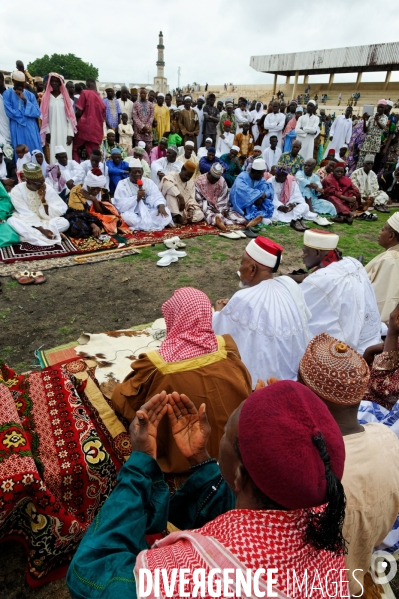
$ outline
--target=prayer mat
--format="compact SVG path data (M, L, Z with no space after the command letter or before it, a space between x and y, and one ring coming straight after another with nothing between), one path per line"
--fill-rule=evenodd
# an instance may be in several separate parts
M77 251L69 239L62 239L60 244L49 246L35 246L25 242L5 247L0 249L0 261L7 263L12 263L18 261L25 261L45 259L71 255Z
M39 362L41 367L44 368L49 366L53 366L57 364L64 364L69 361L78 357L74 349L76 346L76 341L64 344L48 350L36 350L35 355Z
M74 248L74 252L81 253L87 253L104 250L109 250L118 248L119 242L112 237L110 235L108 240L103 241L94 237L84 238L85 239L68 238L69 241Z
M124 235L129 246L132 246L144 244L158 244L169 238L177 236L181 239L186 239L199 236L210 235L218 235L221 231L216 227L203 223L199 223L197 224L187 225L180 227L168 228L161 231L145 232L137 231L131 234ZM233 225L228 227L229 230L242 229L243 227L237 225Z
M25 375L18 375L4 364L0 363L0 541L17 540L25 546L28 560L27 579L30 586L37 587L63 576L82 537L115 485L117 472L131 451L130 442L125 427L113 416L105 411L107 404L99 390L94 375L94 368L80 360L57 368L49 367L40 372L31 372ZM102 415L110 419L110 427L105 426ZM112 428L113 436L109 432Z

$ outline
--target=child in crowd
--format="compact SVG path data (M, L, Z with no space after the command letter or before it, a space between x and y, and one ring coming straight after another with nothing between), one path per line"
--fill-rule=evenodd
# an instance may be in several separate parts
M128 154L132 148L132 144L133 130L132 125L128 124L128 116L125 112L121 117L122 121L118 126L119 138L119 145L123 148Z

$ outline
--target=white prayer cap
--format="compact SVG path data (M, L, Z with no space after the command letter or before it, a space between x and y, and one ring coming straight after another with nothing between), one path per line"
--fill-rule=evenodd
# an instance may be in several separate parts
M190 96L186 96L184 99L184 101L189 100L191 101L192 98Z
M264 159L262 158L258 158L254 160L252 164L252 169L256 170L265 171L266 169L266 164Z
M132 157L127 158L127 159L129 166L129 168L138 168L142 169L142 165L140 160L133 157Z
M163 97L164 99L165 95L163 93L159 93L158 92L157 97Z
M84 185L88 187L95 188L105 188L106 186L106 178L103 174L99 175L97 175L92 171L95 170L101 170L99 169L93 169L89 171L88 172L84 181Z
M109 135L107 134L111 134L115 135L115 130L111 129L108 129L106 133L107 137Z
M305 230L304 237L304 244L308 247L320 250L333 250L337 247L339 240L339 235L325 231L313 229Z
M140 147L145 149L146 145L144 141L139 141L137 145Z
M60 145L59 146L55 146L55 155L63 153L66 153L66 151L64 147Z
M186 141L184 145L187 146L191 147L195 147L195 145L193 141Z
M303 107L301 106L297 106L296 109L295 113L296 112L302 112L303 114Z
M213 143L213 142L212 138L209 137L204 141L209 142Z
M397 232L399 233L399 212L394 212L387 221L388 225Z
M245 250L249 257L260 264L274 269L280 263L283 250L282 246L267 238L260 236L250 241Z
M202 95L198 97L197 100L203 100L205 103L205 100L204 95L203 97Z
M390 100L386 100L387 106L388 104L391 108L392 107L394 103Z
M254 150L262 151L262 147L258 145L256 146L254 146Z
M308 105L309 103L315 105L316 105L316 102L313 100L309 100Z
M12 74L12 79L19 82L25 82L26 78L24 72L18 70L14 70Z
M239 152L240 150L241 149L237 146L236 145L232 145L231 149L236 151Z

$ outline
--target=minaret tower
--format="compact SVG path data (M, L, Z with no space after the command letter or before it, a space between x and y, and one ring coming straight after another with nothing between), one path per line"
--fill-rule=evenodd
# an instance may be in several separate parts
M158 59L156 63L157 67L157 78L164 78L164 68L165 64L164 59L164 53L163 36L162 31L160 31L159 36L159 43L157 47L158 51Z
M165 64L164 59L164 55L163 34L160 30L159 37L159 44L157 45L158 53L158 59L156 63L157 67L157 75L154 79L154 85L155 91L164 93L165 94L169 91L167 83L167 79L165 78L164 71Z

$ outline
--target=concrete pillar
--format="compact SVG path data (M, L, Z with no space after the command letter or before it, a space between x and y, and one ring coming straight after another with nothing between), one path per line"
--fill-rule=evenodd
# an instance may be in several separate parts
M331 73L329 78L328 89L329 90L330 90L334 82L334 73Z
M362 79L362 72L359 72L357 75L355 90L358 90L360 86Z
M296 70L295 76L293 88L292 95L292 99L295 99L297 94L296 92L297 88L299 72L297 71Z
M288 76L290 75L286 76L286 85L289 85L290 83L290 76Z
M306 86L309 82L309 76L308 74L304 76L304 83Z
M387 89L390 82L392 71L387 71L385 80L384 89L385 90Z
M276 94L277 80L277 74L274 74L273 92L273 96L277 95Z

